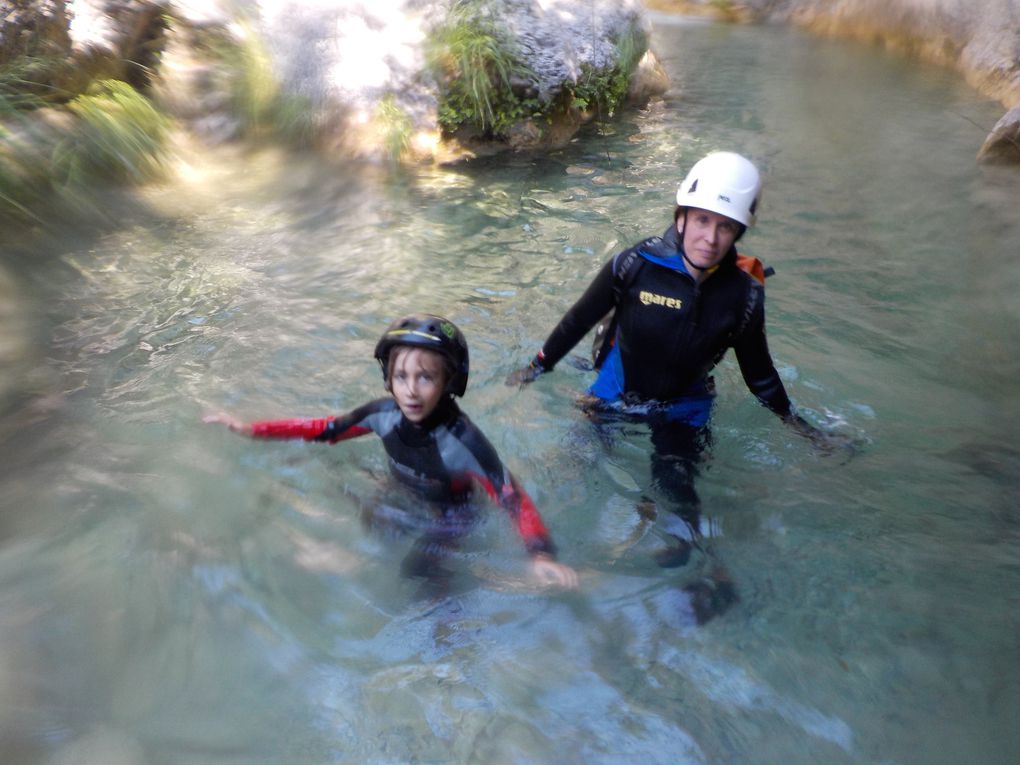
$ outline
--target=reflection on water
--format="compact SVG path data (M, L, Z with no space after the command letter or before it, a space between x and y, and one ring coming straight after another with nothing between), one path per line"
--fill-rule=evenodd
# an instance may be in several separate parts
M1013 433L1020 409L1018 305L1016 174L973 165L982 136L970 120L993 123L999 111L945 72L779 29L662 23L654 35L676 86L663 103L606 126L552 158L505 156L453 169L330 168L300 156L202 154L172 187L154 189L112 229L57 231L31 251L8 244L0 274L0 755L5 763L498 762L1003 762L1020 741L1013 718L1020 702L1016 650L1020 527L1015 512L1020 460ZM761 223L745 245L779 272L768 284L770 343L792 395L809 417L860 437L867 445L851 462L818 457L750 399L731 360L721 366L712 455L699 485L711 547L680 569L660 570L651 560L662 530L634 510L649 485L648 436L637 428L606 450L572 403L588 378L568 364L522 393L504 386L610 253L667 225L672 187L691 161L714 147L739 149L759 159L768 177ZM579 593L540 593L525 586L519 540L500 512L489 512L456 562L459 594L437 602L419 599L398 568L405 548L365 531L355 498L369 496L386 461L372 438L334 446L248 442L198 424L203 411L228 410L242 417L321 414L343 410L383 393L372 346L392 317L410 310L448 313L468 334L474 367L465 406L538 502L567 562L583 572ZM704 575L715 561L728 567L741 601L723 617L698 629L680 588Z

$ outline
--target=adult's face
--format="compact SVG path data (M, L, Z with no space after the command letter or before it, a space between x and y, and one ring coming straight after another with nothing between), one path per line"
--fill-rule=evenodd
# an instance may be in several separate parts
M730 249L741 232L741 225L735 220L711 211L693 207L687 209L686 215L681 215L677 221L678 231L682 234L684 250L689 265L700 271L708 270L719 264Z

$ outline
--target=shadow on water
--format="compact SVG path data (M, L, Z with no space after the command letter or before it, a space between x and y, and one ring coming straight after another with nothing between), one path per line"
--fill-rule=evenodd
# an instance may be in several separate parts
M444 168L338 167L279 152L191 154L173 183L102 200L112 225L55 224L33 241L4 239L0 283L0 754L5 763L498 762L1003 762L1020 742L1012 717L1020 702L1016 649L1019 564L1015 515L1018 345L1016 175L973 165L980 136L955 111L984 122L999 111L944 72L780 29L657 25L654 37L675 85L664 101L600 127L551 157L507 155ZM849 462L816 455L750 399L731 358L718 367L712 450L699 479L707 544L684 565L663 570L653 560L667 523L638 511L651 483L649 434L627 429L607 449L575 403L591 376L566 364L523 392L504 386L610 254L668 225L678 175L707 149L736 147L757 158L766 173L765 207L745 246L778 270L768 284L770 345L791 394L809 418L860 437L867 446ZM467 333L473 371L464 406L536 500L566 560L583 574L578 593L543 593L525 585L522 545L501 513L488 511L454 561L454 595L425 601L399 569L407 544L367 532L358 507L387 467L379 444L365 438L337 445L249 442L199 424L202 413L223 409L244 418L335 413L384 394L372 351L381 328L409 309L446 313ZM701 628L682 589L705 576L715 560L726 565L740 602Z

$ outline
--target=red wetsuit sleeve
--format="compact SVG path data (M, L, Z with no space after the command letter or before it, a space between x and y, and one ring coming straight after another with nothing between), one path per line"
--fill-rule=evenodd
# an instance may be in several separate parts
M492 481L483 476L474 476L477 482L493 500L506 510L513 520L528 552L532 554L542 553L554 556L556 552L555 546L540 514L531 498L517 482L515 478L507 472L508 480L502 484L502 491L498 491Z
M302 439L308 441L323 441L334 443L370 433L371 429L365 426L353 425L337 428L341 421L334 417L324 418L296 418L256 422L252 424L252 436L256 438L277 439Z
M517 509L516 519L518 530L522 537L529 552L533 553L542 552L555 555L555 546L552 541L550 535L538 510L531 498L511 475L511 481L509 485L504 486L504 496L502 504L511 506L516 505Z

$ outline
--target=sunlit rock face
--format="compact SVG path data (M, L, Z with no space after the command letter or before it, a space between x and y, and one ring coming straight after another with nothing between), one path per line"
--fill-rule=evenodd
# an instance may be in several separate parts
M308 98L338 130L333 132L335 144L344 152L371 153L373 140L379 135L372 118L382 98L388 97L410 118L420 151L427 153L439 147L436 111L438 86L425 71L424 45L428 30L446 17L451 0L258 0L262 30L278 62L286 89ZM614 66L614 42L643 20L638 0L493 0L487 8L514 40L522 62L536 75L532 86L540 99L549 103L567 83L575 82L585 66L600 69ZM560 141L576 132L578 120L573 117L568 127L540 133L533 141L520 138L530 131L518 129L509 145L523 149L553 139Z
M425 25L441 13L440 4L402 0L259 0L259 25L280 68L279 73L286 90L308 97L315 105L339 107L356 115L373 110L381 98L388 93L400 94L402 105L418 110L434 105L434 100L419 75L424 66L423 46Z
M437 109L438 86L426 69L425 47L428 31L446 18L453 0L252 0L246 3L176 1L174 14L194 26L222 23L215 19L233 15L227 27L245 17L255 24L271 55L274 72L284 91L310 104L320 129L319 144L344 155L369 156L380 154L378 115L381 100L388 99L410 122L415 153L427 155L439 153ZM600 69L614 66L615 42L633 27L645 28L640 0L494 0L476 5L484 8L513 39L522 63L535 74L528 86L546 103L555 98L566 83L574 83L586 67ZM552 131L558 140L576 130L580 120L573 114L570 129ZM651 89L665 90L653 76ZM516 136L530 134L521 129Z
M640 3L633 0L502 0L500 4L508 28L517 40L526 63L536 73L539 96L545 100L553 98L566 82L576 81L585 65L595 69L612 68L616 54L614 42L627 34L631 26L644 26Z
M790 18L797 23L823 31L844 32L891 46L921 53L927 59L941 63L959 66L974 86L1014 107L1020 101L1020 0L832 0L787 0L785 4Z
M319 98L337 97L355 107L376 103L382 91L421 92L422 47L427 29L444 18L451 0L261 0L257 3L262 31L279 57L284 77L294 88ZM536 74L536 88L541 98L551 99L566 82L575 82L585 64L599 70L614 65L614 41L625 35L631 26L644 24L639 0L491 0L491 12L515 39L523 61Z

